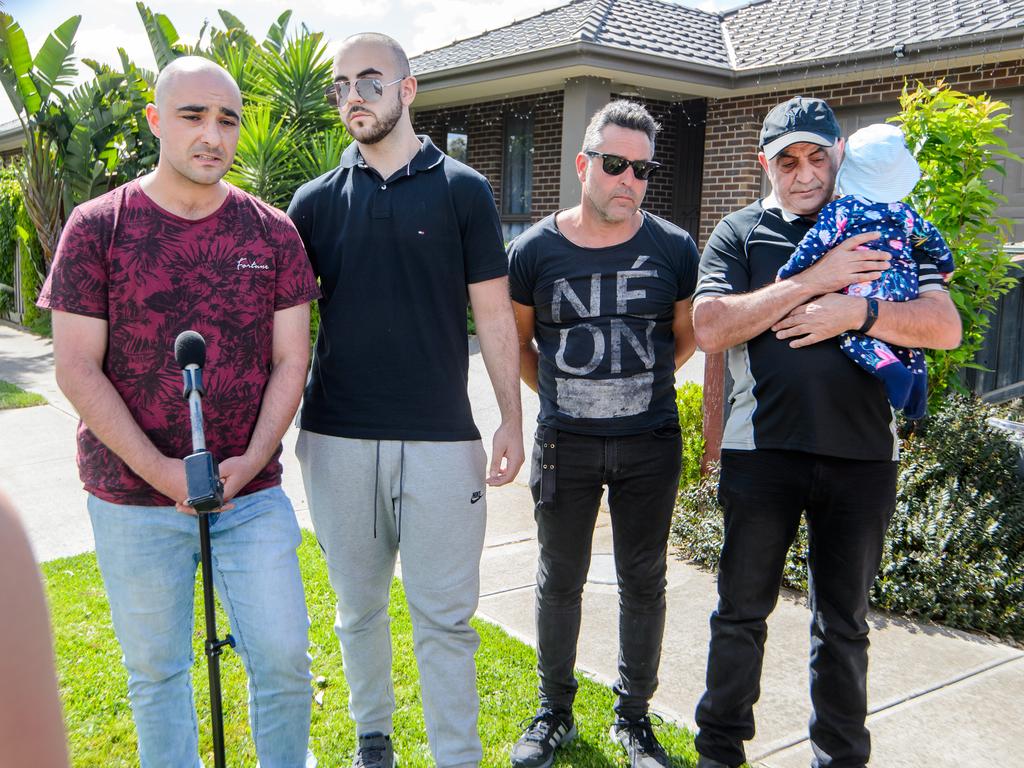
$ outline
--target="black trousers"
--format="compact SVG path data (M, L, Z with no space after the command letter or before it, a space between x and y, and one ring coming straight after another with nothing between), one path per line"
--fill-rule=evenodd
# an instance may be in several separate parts
M725 512L725 531L718 583L719 605L712 615L706 689L696 711L698 753L735 767L745 761L743 741L754 737L753 704L758 700L767 618L776 604L787 550L795 537L802 511L806 513L809 536L808 564L811 617L810 690L813 709L809 730L817 768L863 768L870 755L870 737L865 725L868 652L868 594L879 566L885 532L895 507L896 462L850 460L789 451L757 450L753 451L723 451L719 496Z
M542 502L541 487L544 428L539 429L532 459L531 481L540 548L536 606L540 705L564 712L570 712L577 687L574 670L581 615L582 594L590 563L593 532L604 485L608 487L619 597L619 648L616 714L628 720L644 716L656 687L664 631L667 541L680 472L681 438L677 426L646 433L619 437L600 437L548 431L555 446L555 500Z

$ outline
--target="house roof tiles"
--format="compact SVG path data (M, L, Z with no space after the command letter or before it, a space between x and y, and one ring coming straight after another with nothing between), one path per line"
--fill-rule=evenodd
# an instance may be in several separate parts
M665 0L575 0L503 27L426 52L411 59L414 72L422 74L516 56L523 53L579 43L585 43L735 71L828 59L845 54L890 49L897 44L917 44L1005 30L1007 34L1024 30L1024 0L758 0L722 13L710 13Z
M1024 25L1024 0L769 0L748 4L721 14L722 23L736 52L736 70L832 58L839 55L872 50L889 50L896 44L918 44L1001 30L1020 32Z
M727 68L730 64L718 16L663 0L574 0L566 4L505 26L416 56L411 63L415 73L431 72L573 43L588 43Z

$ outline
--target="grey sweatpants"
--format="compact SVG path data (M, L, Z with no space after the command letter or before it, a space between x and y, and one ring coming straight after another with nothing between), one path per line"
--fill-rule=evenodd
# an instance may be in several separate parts
M388 612L389 592L397 554L401 556L402 578L413 627L414 649L420 673L424 716L431 750L438 768L478 766L483 755L476 722L479 708L474 657L480 639L469 623L478 605L480 560L486 526L485 453L480 440L460 442L384 441L332 437L301 430L296 448L315 532L325 552L330 581L338 597L336 629L342 648L344 670L350 690L350 710L359 735L375 731L391 733L395 700L391 675L392 655Z

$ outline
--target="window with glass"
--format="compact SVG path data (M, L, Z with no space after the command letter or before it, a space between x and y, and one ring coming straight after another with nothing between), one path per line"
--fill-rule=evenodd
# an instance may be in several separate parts
M501 206L501 217L504 236L507 242L527 229L531 222L532 188L533 126L533 119L531 115L517 115L506 116L503 162Z
M451 157L463 163L468 163L468 136L466 132L460 129L450 128L447 134L446 149L446 153Z

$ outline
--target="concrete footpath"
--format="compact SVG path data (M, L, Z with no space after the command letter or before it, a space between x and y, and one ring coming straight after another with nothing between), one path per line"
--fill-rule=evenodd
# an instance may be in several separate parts
M1024 765L1024 651L988 638L877 613L870 615L872 648L869 678L869 724L873 740L873 765L894 768ZM42 561L90 550L94 546L74 460L77 417L54 383L51 343L0 322L0 378L46 396L50 405L0 412L0 485L19 506L38 558ZM756 709L758 735L747 749L752 764L764 768L795 768L809 765L811 752L805 735L810 703L807 691L808 612L802 595L786 592L770 620L761 697ZM514 484L488 491L488 529L482 568L480 616L532 644L536 543L526 468ZM669 564L667 624L656 711L692 730L694 706L702 690L708 638L708 617L716 602L714 575L672 557ZM616 674L617 602L608 515L602 512L594 538L594 557L586 593L578 662L584 673L609 684ZM469 393L486 445L498 423L498 412L480 355L472 355ZM293 449L296 432L292 428L284 440L285 487L304 526L309 526L307 506ZM537 397L524 387L524 432L529 455ZM680 373L679 380L701 380L703 361L699 354ZM522 716L528 715L534 703L523 701Z

